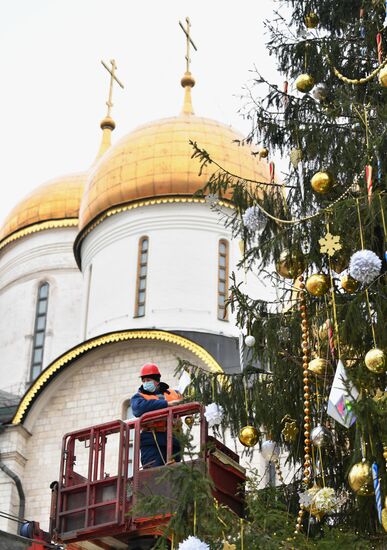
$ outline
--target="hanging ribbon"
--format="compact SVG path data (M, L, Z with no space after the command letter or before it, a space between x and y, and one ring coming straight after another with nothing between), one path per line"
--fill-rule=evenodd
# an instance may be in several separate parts
M274 182L275 170L275 164L272 160L269 164L270 178L270 182L272 183Z
M365 173L367 189L368 201L370 205L372 193L373 188L372 177L372 166L370 165L366 165L365 169Z
M335 354L334 339L334 335L330 320L328 319L327 318L326 322L330 351L333 359L335 359Z
M373 483L375 495L376 505L379 521L381 524L382 522L382 511L381 490L381 486L379 477L378 466L376 462L375 461L372 465L372 473Z
M377 47L378 61L380 65L382 62L383 57L382 44L382 37L381 33L377 33L376 38L377 43Z
M288 81L286 80L284 81L283 90L284 94L287 94L283 96L283 103L285 108L287 107L289 102L289 98L287 97L288 91Z

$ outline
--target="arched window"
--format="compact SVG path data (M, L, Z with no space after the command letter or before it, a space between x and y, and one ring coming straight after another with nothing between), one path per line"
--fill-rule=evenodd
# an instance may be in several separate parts
M42 369L45 337L47 316L49 289L49 284L45 282L40 285L38 290L36 310L34 330L31 366L31 380L34 380L38 376Z
M149 238L145 236L140 238L139 242L138 255L137 277L136 292L135 313L135 317L141 317L145 315L146 288L147 270L148 257L149 243Z
M218 301L217 305L218 315L218 319L226 321L228 320L228 312L225 303L228 297L228 266L229 246L227 241L223 239L219 240L218 257Z

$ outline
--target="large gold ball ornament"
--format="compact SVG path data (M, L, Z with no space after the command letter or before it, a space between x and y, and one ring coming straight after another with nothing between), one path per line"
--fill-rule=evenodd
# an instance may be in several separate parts
M313 29L317 27L319 20L319 19L316 13L312 12L305 16L305 24L308 29Z
M387 66L384 66L379 73L378 78L380 83L383 87L387 87Z
M284 250L280 255L278 262L276 264L276 270L279 275L285 278L294 279L303 273L305 269L305 261L303 255L300 253L292 253L288 250Z
M297 90L303 93L307 93L312 90L312 89L314 85L314 80L312 76L308 74L305 73L298 76L295 83Z
M362 496L369 496L374 493L372 475L371 468L370 464L366 461L362 461L353 465L348 475L348 481L351 488L357 495Z
M311 180L311 184L312 188L315 192L320 194L324 194L328 193L331 189L333 185L333 180L332 175L325 171L321 171L314 174Z
M385 372L385 354L383 350L376 348L374 348L368 351L365 357L365 365L371 372L379 374Z
M326 359L321 358L317 357L309 362L308 369L310 371L319 376L325 375L328 365L328 363Z
M346 293L350 294L356 292L357 289L358 291L359 285L360 283L355 279L348 274L345 274L340 280L341 286Z
M239 435L239 440L243 446L248 447L253 447L257 443L259 438L259 434L258 430L254 427L250 425L247 425L240 430Z
M314 274L307 278L306 284L306 288L308 292L314 296L319 297L323 296L329 290L330 282L329 277L324 274Z

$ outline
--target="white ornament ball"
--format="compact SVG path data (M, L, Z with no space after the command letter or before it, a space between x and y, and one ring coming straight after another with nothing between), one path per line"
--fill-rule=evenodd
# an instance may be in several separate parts
M193 536L190 536L178 545L178 550L210 550L210 549L209 545L203 542L199 539L198 538Z
M359 282L367 284L371 283L379 274L381 269L382 261L373 251L367 250L362 250L353 254L350 259L349 270L350 275Z
M247 335L245 338L245 345L250 348L252 348L255 344L256 341L254 336L250 335Z
M329 89L328 91L328 86L324 83L318 83L314 88L312 92L313 97L317 100L322 101L326 99L328 95Z
M266 219L262 212L258 206L252 206L247 208L242 216L243 224L249 231L254 232L263 229L266 223Z
M266 440L262 445L261 449L261 453L263 457L266 461L272 461L278 459L280 454L280 449L276 442L275 442L271 440Z
M208 423L208 426L211 428L220 424L221 424L223 418L224 412L223 407L215 403L211 403L205 407L205 410L204 415Z

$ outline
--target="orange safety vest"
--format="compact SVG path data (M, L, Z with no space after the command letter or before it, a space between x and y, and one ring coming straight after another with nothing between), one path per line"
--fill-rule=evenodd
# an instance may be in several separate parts
M147 423L145 428L143 428L144 431L153 430L161 432L166 432L166 420L158 420L160 421L155 421ZM181 400L183 396L177 391L169 388L168 393L163 394L166 401ZM158 400L159 398L154 394L146 394L139 392L140 395L147 400Z

